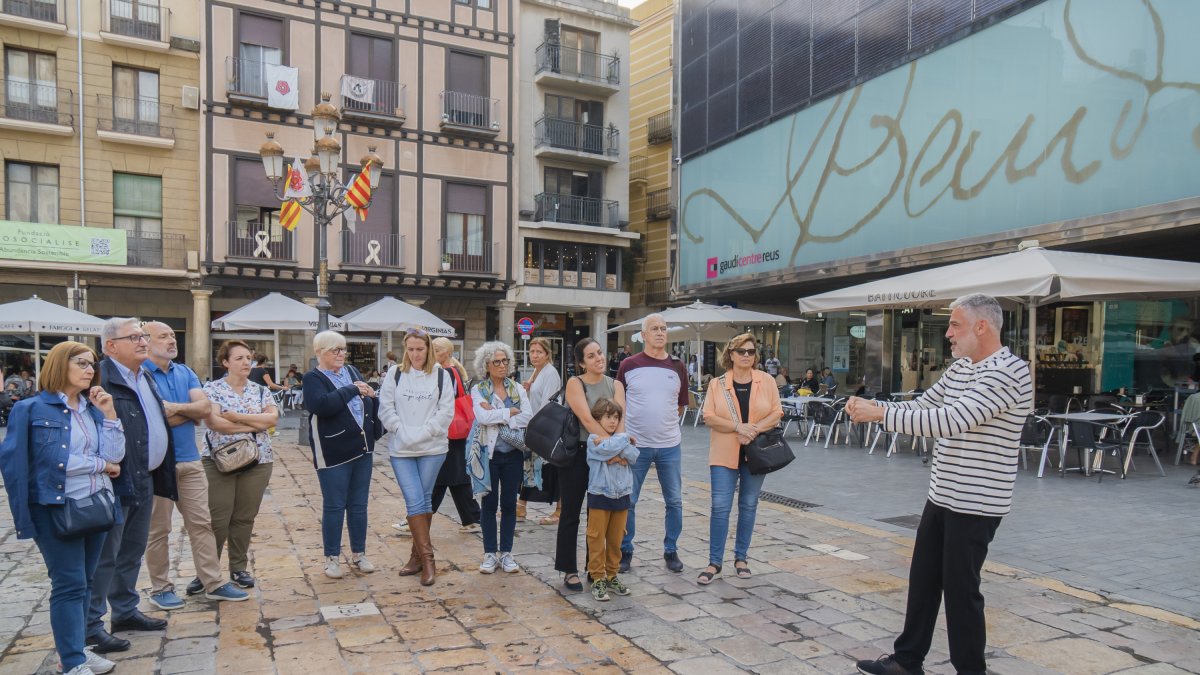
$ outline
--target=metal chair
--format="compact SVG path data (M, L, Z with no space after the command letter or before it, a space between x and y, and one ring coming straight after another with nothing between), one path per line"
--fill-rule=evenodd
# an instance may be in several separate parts
M1102 468L1104 455L1111 454L1117 458L1121 477L1125 479L1125 465L1121 458L1123 443L1104 438L1101 432L1106 429L1120 438L1120 431L1105 424L1076 420L1068 420L1068 445L1076 447L1080 463L1079 469L1067 469L1063 460L1060 474L1064 477L1068 470L1077 470L1087 474L1093 471L1098 474L1100 482L1104 473L1111 473L1115 475L1117 471ZM1092 468L1094 452L1098 458L1095 468Z
M832 421L828 425L825 447L828 448L831 440L836 443L841 433L843 426L845 429L846 439L849 443L850 433L850 418L845 409L847 399L843 398L834 400L830 405L834 412Z
M1144 442L1140 443L1147 451L1156 464L1161 476L1166 477L1165 472L1157 456L1157 452L1153 442L1153 431L1160 428L1164 425L1166 417L1164 413L1157 411L1144 411L1132 418L1126 426L1123 435L1123 440L1128 440L1128 448L1123 466L1124 473L1128 472L1133 463L1133 454L1135 449L1139 444L1139 438L1144 435Z
M786 435L790 427L794 422L797 426L797 436L804 434L804 428L808 420L803 406L799 406L785 403L781 404L783 412L782 421L784 425L783 434Z
M821 430L827 426L831 429L836 422L838 410L833 403L818 401L808 403L809 430L804 445L808 446L815 433L816 439L820 443Z
M1046 418L1037 412L1028 415L1022 429L1019 446L1023 468L1028 470L1027 450L1040 450L1041 454L1038 469L1038 476L1042 477L1048 458L1048 452L1057 428ZM1062 461L1062 450L1060 446L1060 464Z

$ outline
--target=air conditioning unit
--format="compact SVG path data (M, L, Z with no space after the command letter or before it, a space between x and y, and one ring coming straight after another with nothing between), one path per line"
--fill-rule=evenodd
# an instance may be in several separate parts
M199 88L194 86L182 86L181 107L192 110L199 110L200 102Z

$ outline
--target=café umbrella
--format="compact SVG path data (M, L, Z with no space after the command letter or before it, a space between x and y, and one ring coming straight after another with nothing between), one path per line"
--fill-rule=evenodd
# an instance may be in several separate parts
M433 337L454 337L456 334L454 329L429 311L392 296L388 296L346 314L343 318L348 330L387 333L387 351L391 351L391 332L396 331L406 331L412 329L424 330Z
M275 379L279 380L279 330L308 331L317 329L319 313L316 308L276 292L272 292L211 322L211 329L222 331L251 330L273 330L276 366ZM345 325L343 320L331 315L328 319L329 329L334 330L343 330Z
M29 334L33 335L35 356L35 378L40 378L40 334L100 335L106 320L43 300L34 295L30 299L13 302L0 305L0 333L11 334Z
M692 331L695 342L727 340L738 333L745 325L759 325L786 322L806 321L802 318L771 314L737 308L726 305L715 305L698 301L688 305L664 309L657 313L662 316L668 327L669 334L676 328ZM609 330L609 332L640 330L643 317Z

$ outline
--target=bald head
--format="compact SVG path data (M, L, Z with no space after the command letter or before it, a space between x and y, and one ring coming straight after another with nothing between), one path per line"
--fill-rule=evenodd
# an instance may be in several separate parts
M155 364L164 369L168 367L170 361L178 357L178 347L175 332L171 327L164 323L155 321L144 324L143 329L148 338L149 357Z

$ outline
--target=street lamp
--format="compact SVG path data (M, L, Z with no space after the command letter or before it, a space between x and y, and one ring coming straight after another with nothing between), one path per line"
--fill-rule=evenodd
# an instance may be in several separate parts
M348 188L337 176L343 150L335 135L340 119L339 111L330 103L331 95L323 92L322 100L312 111L315 141L310 157L303 164L312 193L312 197L296 200L303 210L312 215L318 235L319 264L317 282L318 331L328 330L328 316L331 305L328 293L327 226L352 206L344 199ZM267 140L259 150L266 176L272 183L276 198L285 202L287 169L282 146L274 140L274 133L267 133ZM378 187L383 165L382 161L371 146L360 161L361 169L367 173L373 190ZM284 191L280 191L281 180L285 182Z

